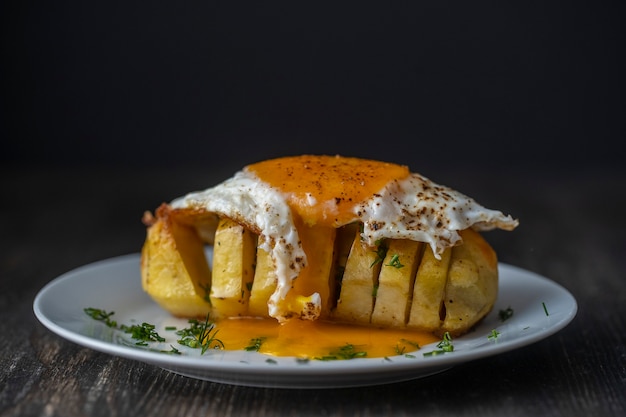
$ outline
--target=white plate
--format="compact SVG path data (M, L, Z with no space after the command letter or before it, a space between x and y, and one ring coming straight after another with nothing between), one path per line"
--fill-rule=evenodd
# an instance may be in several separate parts
M525 346L550 336L564 327L574 318L578 304L567 290L555 283L534 273L505 264L499 264L500 288L498 300L493 310L473 332L453 340L454 352L427 357L422 354L436 349L435 344L423 347L410 355L330 361L299 361L292 357L272 357L254 352L210 350L201 356L199 349L187 348L177 344L175 332L165 330L167 326L187 327L187 321L174 318L154 303L141 289L138 253L101 261L78 268L55 279L41 289L34 301L34 313L43 325L63 338L98 351L156 365L170 371L194 378L238 385L293 388L328 388L373 385L415 379L443 371L457 364L498 354ZM152 343L148 348L136 347L128 334L113 329L85 314L85 307L98 308L115 313L113 317L119 324L148 323L155 324L157 332L167 340L162 343ZM509 307L514 310L513 316L504 322L499 319L499 312ZM160 352L170 350L173 345L183 354L177 355ZM494 328L501 334L494 340L488 338Z

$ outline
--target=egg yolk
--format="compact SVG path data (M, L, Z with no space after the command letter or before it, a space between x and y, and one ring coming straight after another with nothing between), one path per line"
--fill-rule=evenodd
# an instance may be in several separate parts
M330 301L334 296L329 280L329 274L333 260L332 248L334 243L336 228L356 220L355 209L359 204L384 188L390 181L405 178L410 174L408 167L384 162L348 157L321 155L302 155L267 160L245 167L248 171L254 173L258 178L281 192L295 215L294 221L300 237L303 249L307 256L307 265L302 269L282 304L282 310L292 312L301 318L315 319L327 317L332 306ZM321 300L320 311L311 312L306 306L312 294L318 294Z
M408 354L439 340L432 334L406 329L384 329L376 327L344 324L321 321L292 320L280 325L276 320L264 318L229 318L216 322L216 337L223 343L226 350L253 350L272 356L291 356L301 358L329 360L352 359L361 357L372 358Z
M285 193L289 206L309 225L320 223L335 227L346 224L354 220L354 210L357 205L379 191L391 181L406 178L410 173L408 167L390 163L357 158L321 155L304 155L267 160L250 165L246 169L256 174L260 179Z

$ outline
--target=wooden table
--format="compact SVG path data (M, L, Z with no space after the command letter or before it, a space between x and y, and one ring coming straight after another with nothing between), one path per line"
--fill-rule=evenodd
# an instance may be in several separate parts
M518 216L522 225L512 233L495 231L485 235L499 253L500 260L548 277L568 289L578 301L579 311L571 324L553 336L526 347L489 358L475 360L430 377L393 384L361 388L298 390L240 387L186 378L153 366L100 353L64 340L46 329L35 319L31 305L37 292L50 280L71 269L95 261L140 250L145 231L140 221L143 211L189 191L203 188L225 178L226 174L192 169L172 172L130 170L121 168L31 170L3 168L0 243L0 416L44 415L49 416L140 416L240 415L269 416L399 416L419 414L434 416L609 416L626 415L626 221L626 175L623 170L554 172L422 172L436 181L456 188L486 205Z

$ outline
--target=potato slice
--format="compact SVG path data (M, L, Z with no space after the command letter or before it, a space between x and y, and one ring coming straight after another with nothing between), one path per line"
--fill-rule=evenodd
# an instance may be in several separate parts
M484 238L480 233L471 229L467 229L460 232L460 234L478 268L480 277L484 285L486 298L495 300L498 289L498 262L496 253L493 248Z
M277 277L274 263L269 252L261 248L264 237L260 236L256 256L256 267L248 308L248 315L262 317L269 317L268 304L269 299L276 289L277 283Z
M355 238L355 233L359 233L360 223L352 223L342 227L338 228L337 231L335 243L335 250L332 270L331 271L331 290L330 299L331 305L330 307L332 312L336 307L341 289L341 285L345 271L348 258L350 254L351 248Z
M156 219L149 214L145 218L145 222L149 223L146 239L142 248L141 259L141 266L142 288L147 293L163 308L175 316L184 317L205 317L211 310L208 295L212 275L204 251L204 244L193 227L185 225L172 221L167 206L163 206L158 209Z
M421 259L422 243L404 239L390 240L387 253L382 265L379 277L379 283L371 319L371 323L382 326L399 327L405 326L409 311L415 277Z
M210 295L211 302L218 317L226 316L230 317L248 315L248 302L254 276L257 239L256 235L230 219L222 218L219 223L216 231L213 258L213 277Z
M377 262L378 256L376 250L368 247L361 241L360 231L357 230L354 237L344 271L341 283L339 298L333 316L336 320L365 324L369 324L374 306L374 292L378 284L378 278L381 267L381 262Z
M448 331L452 336L464 333L481 319L491 310L496 299L498 286L497 261L495 253L478 232L469 229L462 231L463 244L452 249L452 255L444 301L446 315L442 325L441 333Z
M443 252L441 256L441 260L436 259L430 246L426 245L420 265L417 272L413 290L413 295L409 317L407 326L422 331L433 332L439 329L442 323L443 301L448 276L448 272L452 250L448 249Z

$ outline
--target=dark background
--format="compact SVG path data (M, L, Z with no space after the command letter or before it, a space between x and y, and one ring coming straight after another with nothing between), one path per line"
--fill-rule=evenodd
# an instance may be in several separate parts
M447 1L326 3L314 2L150 2L36 1L2 5L2 149L0 160L3 166L110 167L175 169L190 166L231 171L258 159L304 152L365 156L407 164L415 171L435 174L452 166L502 171L509 169L618 169L623 157L616 145L625 137L624 75L626 68L623 39L624 2L451 2Z
M621 142L626 138L624 28L626 1L552 2L414 0L410 2L230 2L201 1L139 2L44 0L0 1L0 343L0 416L55 415L154 415L359 416L427 414L441 416L621 416L625 415L626 256L626 172ZM73 268L141 250L146 236L142 213L187 192L208 187L248 163L271 157L305 152L356 155L398 162L521 220L515 232L494 231L484 234L504 262L547 277L572 292L580 307L574 321L559 333L523 349L467 363L429 378L381 387L295 392L230 386L184 378L151 365L104 354L70 342L47 330L33 315L33 299L44 285Z

